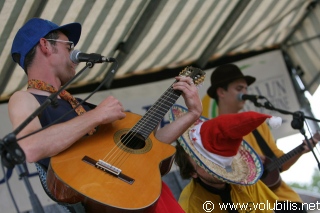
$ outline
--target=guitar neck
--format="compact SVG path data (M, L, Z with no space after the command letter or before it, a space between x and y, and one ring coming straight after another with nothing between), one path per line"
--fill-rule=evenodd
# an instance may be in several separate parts
M279 158L275 159L273 159L272 163L268 164L266 168L266 170L271 171L275 169L276 169L280 168L283 164L295 156L303 152L304 148L304 144L301 144L289 152L285 154Z
M174 90L171 85L164 94L152 105L146 113L138 122L132 129L132 131L140 133L145 139L148 138L151 133L156 127L180 96L182 92L180 91Z

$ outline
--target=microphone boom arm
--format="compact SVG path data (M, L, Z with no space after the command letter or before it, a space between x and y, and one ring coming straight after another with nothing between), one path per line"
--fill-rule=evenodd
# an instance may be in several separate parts
M305 116L303 112L301 111L293 112L293 113L282 109L276 108L265 98L263 98L267 101L264 104L258 103L257 100L253 101L254 105L257 107L263 107L269 110L271 110L279 112L283 114L288 114L293 116L293 119L291 123L292 128L297 129L300 131L300 132L304 137L307 145L310 150L313 154L316 161L317 161L318 168L320 171L320 163L316 155L315 154L309 139L307 137L304 130L303 126L305 119L314 120L312 121L320 122L320 120L313 118L314 117Z

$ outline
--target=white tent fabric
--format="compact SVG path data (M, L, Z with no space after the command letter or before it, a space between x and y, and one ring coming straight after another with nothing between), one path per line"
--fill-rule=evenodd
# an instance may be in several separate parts
M319 85L320 79L320 51L319 53L320 42L319 38L320 34L320 10L319 5L312 10L312 8L302 23L298 26L296 31L288 40L283 47L288 53L291 57L294 64L296 68L296 72L301 75L305 85L305 89L312 93L316 90Z
M300 66L304 73L303 80L312 94L320 83L319 56L320 43L318 38L319 32L320 11L318 1L306 0L269 0L265 1L257 0L181 0L177 1L161 0L157 1L149 0L27 0L13 0L7 1L1 0L0 5L0 55L0 101L6 101L13 92L25 88L26 84L26 77L22 69L12 61L10 51L13 38L20 27L29 19L33 17L39 17L50 20L60 25L72 22L80 22L83 27L81 38L76 48L85 53L98 53L102 55L116 58L119 64L115 79L118 79L133 75L140 75L193 64L203 69L210 62L225 56L271 48L280 48L286 50L291 56L295 66ZM73 83L74 88L101 81L108 71L112 68L112 64L96 64L87 74L82 76Z
M114 80L125 79L131 76L148 76L144 74L169 72L176 68L192 65L207 70L214 67L221 58L241 55L245 53L276 49L282 50L287 56L286 60L292 65L288 71L293 75L299 76L304 84L304 88L312 94L320 84L320 44L319 40L320 30L320 15L319 0L0 0L0 102L6 102L12 93L18 90L26 89L27 78L23 70L13 62L10 52L13 39L19 28L28 20L33 17L38 17L47 19L61 25L73 22L80 22L83 28L81 38L76 48L85 53L98 53L104 56L116 58L119 64ZM96 65L73 83L72 88L79 89L83 86L101 82L109 71L114 68L113 64L96 64ZM21 191L21 182L16 175L13 188L17 195L25 196ZM39 183L35 182L40 194L46 205L53 201L48 200ZM13 209L11 202L3 198L1 203L10 206L4 210ZM10 125L3 125L1 130L5 133L9 132ZM9 119L1 117L3 122L9 123ZM2 190L5 198L9 199L6 191ZM0 108L3 114L7 112L6 108ZM151 80L146 77L145 83ZM38 176L32 179L38 181ZM25 209L31 209L24 204ZM23 198L24 203L29 200ZM78 69L82 68L82 63Z

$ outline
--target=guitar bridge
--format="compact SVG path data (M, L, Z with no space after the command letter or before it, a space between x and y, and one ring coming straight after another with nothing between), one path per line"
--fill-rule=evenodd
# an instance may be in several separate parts
M133 184L135 180L132 178L123 174L121 169L118 168L112 165L101 160L97 161L87 156L84 156L81 160L99 169L120 179L121 180L130 184Z
M121 169L117 168L118 167L112 166L112 165L101 160L100 159L97 163L96 161L96 167L97 167L105 171L107 170L107 171L112 173L118 176L121 172Z

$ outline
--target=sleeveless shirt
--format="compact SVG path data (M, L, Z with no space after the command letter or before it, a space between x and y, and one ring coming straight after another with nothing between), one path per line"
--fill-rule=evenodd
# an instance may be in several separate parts
M51 124L57 120L57 119L61 119L56 123L60 123L65 122L73 118L78 116L76 112L73 109L69 102L66 101L61 99L56 99L57 106L51 105L47 106L38 116L39 119L42 126L42 127L46 127L46 126ZM44 103L48 97L43 95L32 94L37 100L38 101L40 105ZM37 162L46 168L47 169L49 165L50 158L46 158L39 161ZM85 109L87 112L95 107L95 105L85 102L82 105ZM72 109L73 111L65 116L63 115L67 112L71 111ZM80 103L82 100L77 98L77 99Z

